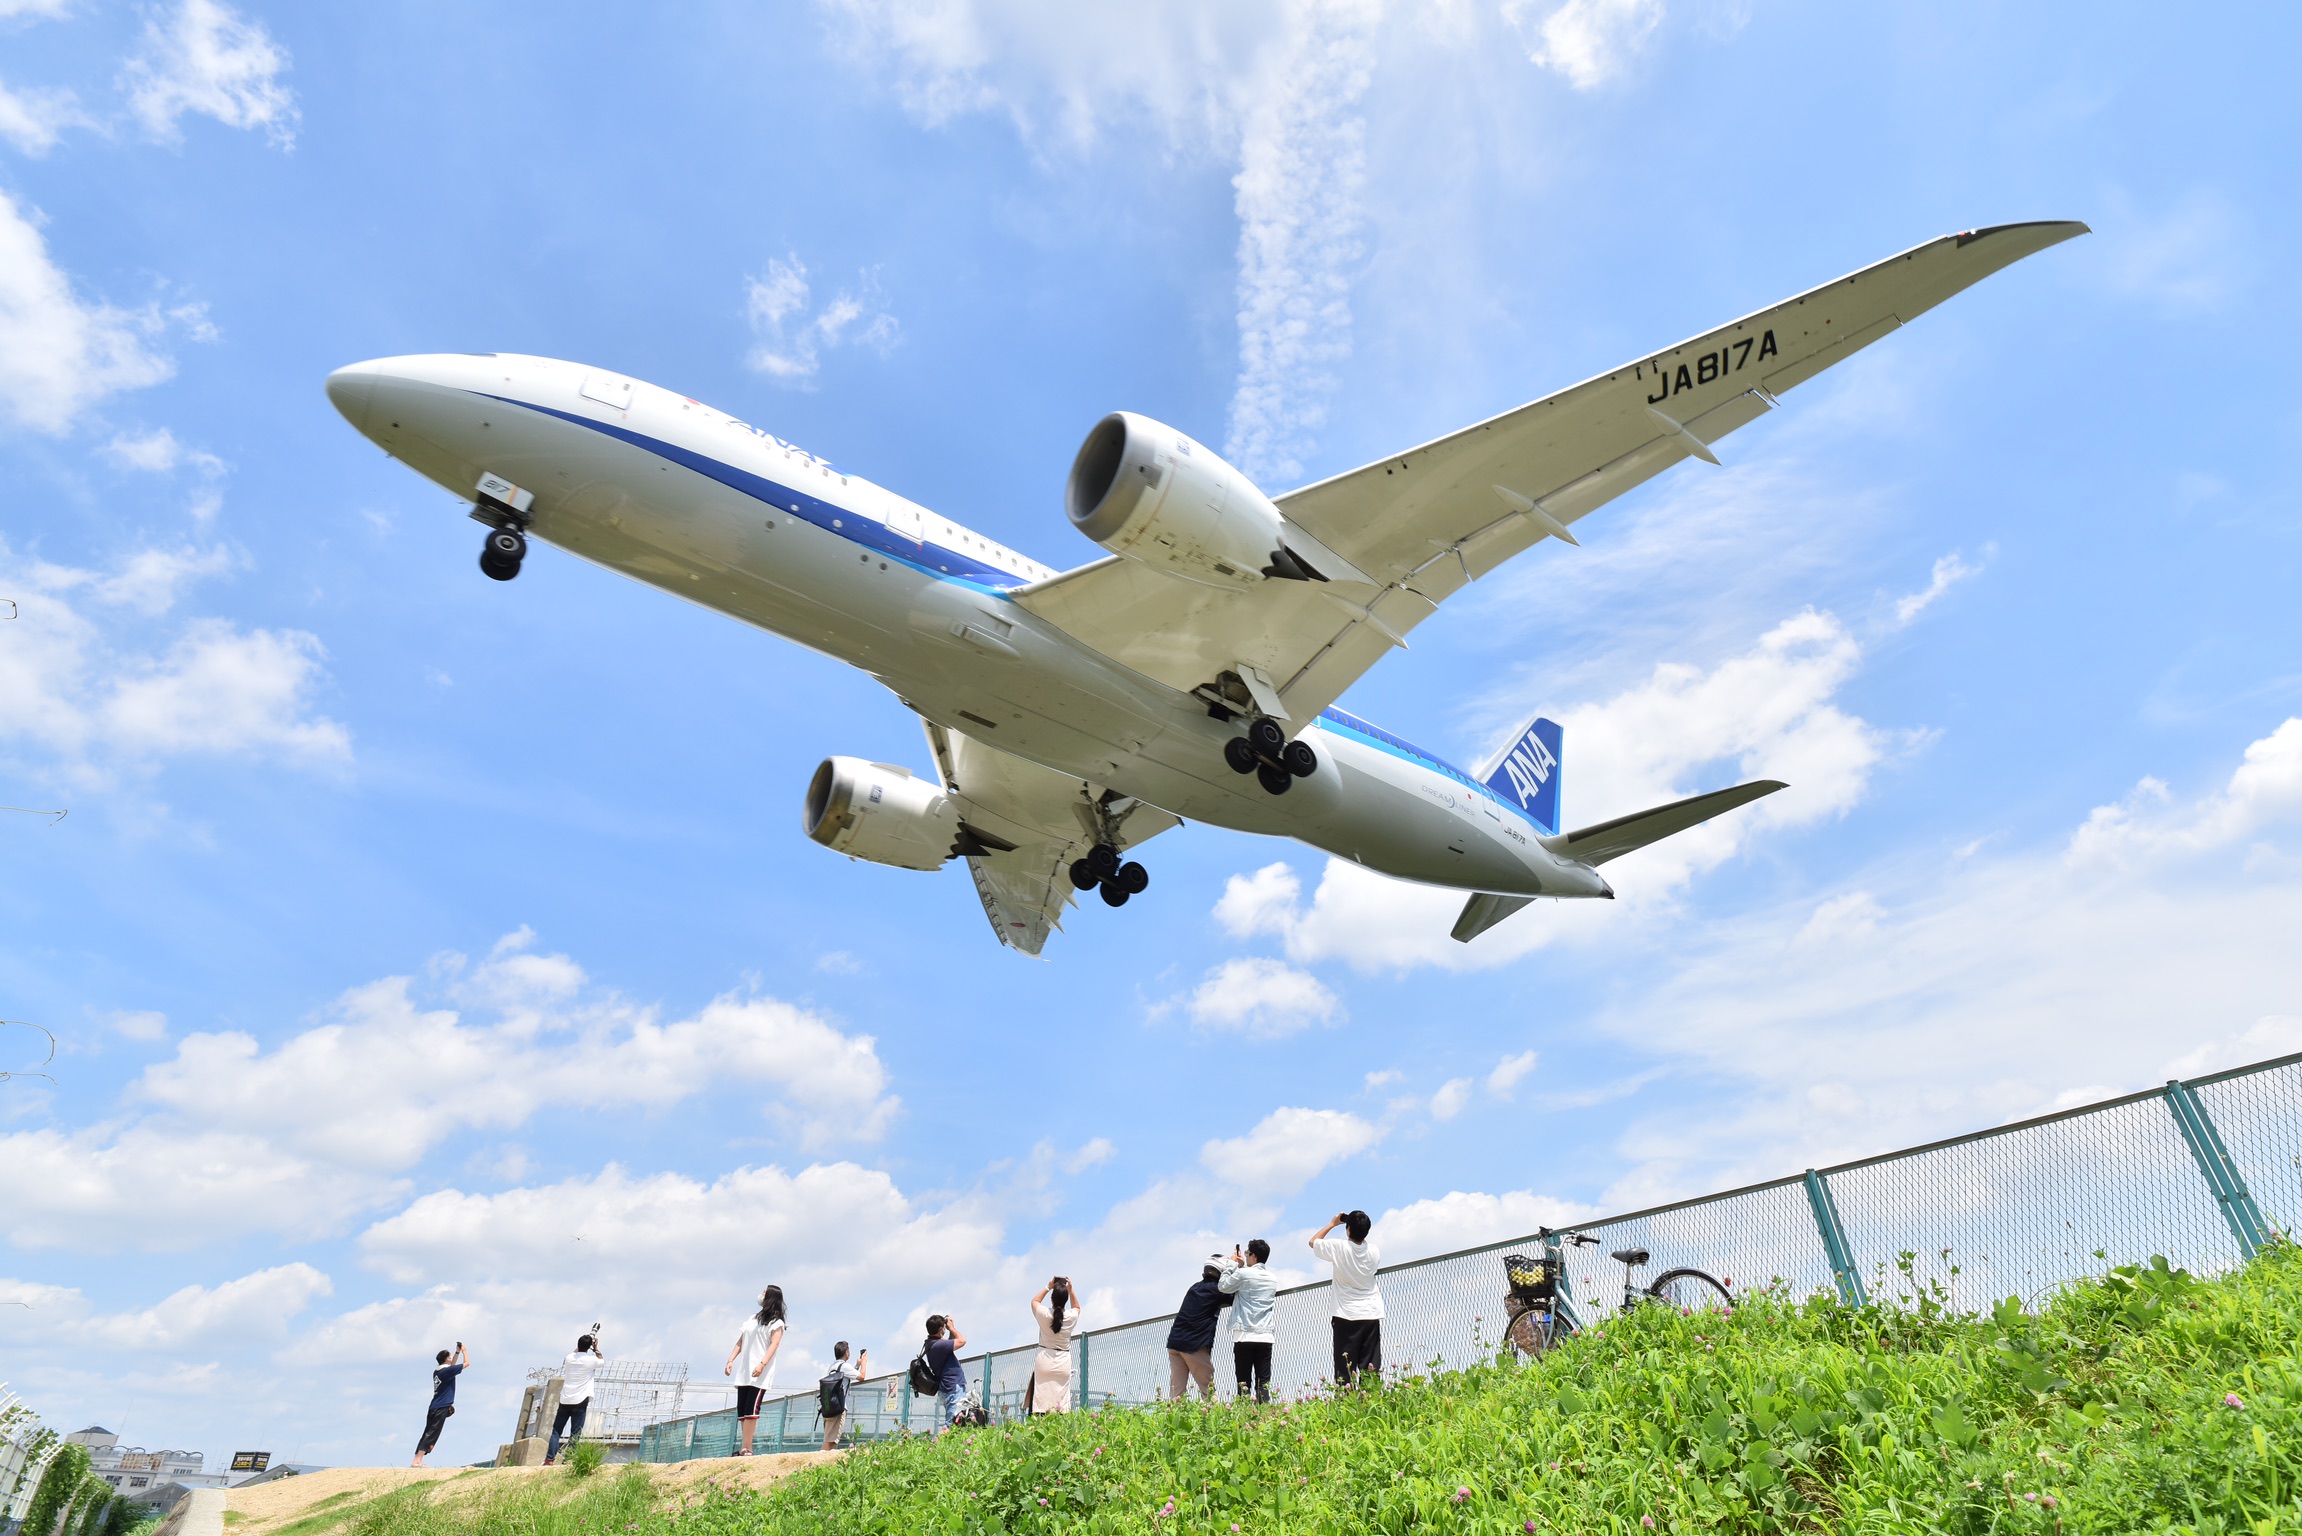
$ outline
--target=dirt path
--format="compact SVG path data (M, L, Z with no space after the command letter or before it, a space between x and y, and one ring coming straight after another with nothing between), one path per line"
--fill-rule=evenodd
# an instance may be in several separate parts
M230 1536L263 1536L309 1517L346 1514L372 1500L418 1483L458 1482L457 1494L474 1493L512 1481L540 1477L569 1477L562 1468L522 1467L480 1469L443 1467L421 1469L380 1467L376 1468L337 1468L229 1491L226 1520ZM698 1460L651 1467L652 1481L668 1502L703 1493L714 1483L721 1488L762 1488L799 1469L844 1454L816 1452ZM617 1468L607 1467L600 1475L613 1475Z

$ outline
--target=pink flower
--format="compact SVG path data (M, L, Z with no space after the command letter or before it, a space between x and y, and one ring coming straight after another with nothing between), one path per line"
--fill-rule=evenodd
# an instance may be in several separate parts
M2226 1393L2223 1402L2226 1407L2236 1410L2243 1410L2245 1405L2242 1399L2235 1393Z
M2057 1502L2052 1495L2043 1495L2040 1501L2043 1507L2051 1509L2057 1507Z
M1468 1501L1471 1496L1471 1490L1466 1486L1459 1486L1452 1496L1453 1502L1460 1504Z
M2022 1496L2026 1502L2031 1502L2036 1503L2038 1495L2034 1493L2026 1493Z
M1651 1515L1641 1515L1641 1526L1650 1529L1654 1527L1655 1523Z
M1536 1532L1538 1528L1535 1521L1531 1518L1523 1522L1523 1529L1525 1532L1532 1533Z

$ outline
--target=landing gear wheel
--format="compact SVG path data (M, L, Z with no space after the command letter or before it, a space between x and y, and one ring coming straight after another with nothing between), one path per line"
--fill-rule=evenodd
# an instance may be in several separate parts
M1293 783L1293 776L1283 770L1264 764L1258 766L1258 777L1263 788L1270 794L1275 796L1286 793Z
M1113 878L1113 882L1130 895L1140 894L1147 889L1149 878L1146 868L1138 862L1130 861L1121 866Z
M1281 756L1283 766L1293 777L1308 777L1316 772L1319 764L1316 751L1305 741L1297 740L1288 744Z
M1107 881L1117 874L1121 862L1118 850L1108 844L1097 844L1089 852L1083 861L1087 868L1098 880Z
M1099 882L1098 876L1090 869L1087 860L1081 859L1072 862L1069 868L1069 876L1076 889L1084 892L1095 887Z
M1249 724L1246 737L1252 749L1265 760L1276 760L1287 745L1284 732L1277 721L1267 716L1259 716Z
M1224 747L1224 757L1228 766L1237 773L1246 774L1254 772L1260 764L1254 748L1245 737L1235 737L1228 740Z
M495 528L487 535L479 561L482 572L495 581L509 581L518 575L527 550L526 539L516 528Z
M1108 905L1115 908L1125 905L1129 898L1129 892L1114 880L1107 880L1100 885L1099 889L1102 900Z

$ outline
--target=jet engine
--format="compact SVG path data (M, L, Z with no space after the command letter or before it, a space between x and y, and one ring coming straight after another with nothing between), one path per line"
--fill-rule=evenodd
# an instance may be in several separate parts
M935 870L952 857L963 836L957 807L939 785L915 777L903 768L841 756L826 759L816 770L806 795L803 825L807 837L828 848L856 858L907 869Z
M1323 580L1327 578L1285 546L1281 511L1238 470L1176 430L1134 413L1114 412L1095 425L1078 452L1066 486L1066 509L1073 526L1103 547L1175 575L1217 586L1251 586L1265 579Z

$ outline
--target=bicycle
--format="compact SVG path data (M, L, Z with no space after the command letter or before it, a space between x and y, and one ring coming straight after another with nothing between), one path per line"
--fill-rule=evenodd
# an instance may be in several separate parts
M1553 1347L1560 1338L1580 1333L1585 1325L1574 1308L1566 1262L1568 1247L1597 1247L1600 1240L1585 1233L1542 1228L1537 1235L1544 1245L1539 1257L1509 1254L1503 1260L1509 1287L1505 1297L1507 1342L1521 1354L1533 1359ZM1646 1248L1615 1249L1610 1256L1625 1267L1620 1310L1661 1302L1684 1312L1730 1309L1733 1301L1725 1285L1705 1272L1689 1267L1668 1268L1642 1289L1633 1272L1649 1263L1652 1256Z

